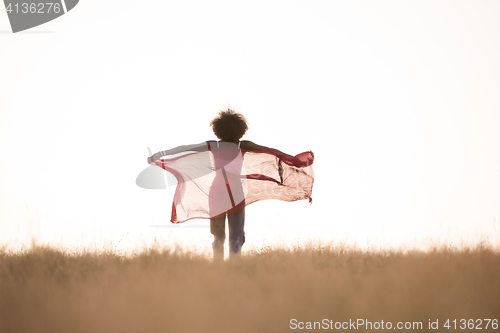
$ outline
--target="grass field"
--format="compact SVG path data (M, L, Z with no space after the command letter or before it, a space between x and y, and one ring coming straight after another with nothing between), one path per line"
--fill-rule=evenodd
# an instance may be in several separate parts
M0 249L0 332L218 332L286 332L311 329L336 331L335 326L366 331L388 329L389 321L392 329L405 326L411 330L428 331L429 322L438 322L438 331L463 331L463 319L467 320L466 327L485 330L500 331L495 324L500 318L500 253L481 246L460 250L440 249L424 252L381 251L369 252L346 246L314 246L287 250L264 248L221 263L213 262L200 255L154 247L130 257L121 256L112 251L70 253L48 247L35 245L19 254ZM451 329L444 327L448 318ZM361 324L353 327L348 321Z

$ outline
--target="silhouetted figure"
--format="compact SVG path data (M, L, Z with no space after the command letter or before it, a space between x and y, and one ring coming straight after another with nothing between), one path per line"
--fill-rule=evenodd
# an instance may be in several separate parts
M194 182L196 186L188 186L183 184L182 188L177 187L176 197L182 198L188 196L192 200L199 200L199 207L206 207L203 202L207 201L208 209L197 208L185 209L180 199L173 204L172 222L177 223L188 219L206 216L210 218L210 231L214 235L213 250L213 259L224 260L225 222L227 216L229 232L230 257L240 254L245 240L244 226L245 222L245 206L255 201L270 198L291 201L310 198L314 176L311 168L306 168L314 161L312 152L303 153L294 157L275 149L259 145L249 141L240 141L248 128L247 122L244 116L229 108L222 111L211 121L210 125L219 141L209 141L198 144L183 146L155 153L148 159L148 163L154 163L173 173L185 183ZM199 153L178 161L161 160L161 157L190 151ZM272 184L279 191L269 192L270 187L266 185L256 190L256 184ZM245 163L248 152L254 153L250 159L252 163ZM202 184L209 181L208 197ZM179 221L176 206L184 213ZM307 183L297 181L309 176ZM261 155L265 157L262 162L256 158ZM284 179L291 179L290 184L284 183ZM245 200L249 194L253 194L249 200ZM298 172L299 168L307 170ZM282 192L288 190L293 192ZM182 169L182 173L177 171Z

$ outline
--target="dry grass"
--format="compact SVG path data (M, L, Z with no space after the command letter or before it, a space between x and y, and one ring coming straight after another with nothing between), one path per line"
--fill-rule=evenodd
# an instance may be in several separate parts
M458 251L436 249L427 253L418 252L408 253L394 251L371 253L341 246L315 247L294 250L262 249L222 263L214 263L200 255L152 248L132 257L122 257L110 251L99 253L85 252L72 254L42 246L35 246L23 253L14 254L0 249L0 332L107 332L290 332L290 320L294 318L301 322L327 320L340 321L364 319L374 322L423 322L423 330L427 331L428 320L438 320L442 331L445 319L500 319L500 254L483 247Z

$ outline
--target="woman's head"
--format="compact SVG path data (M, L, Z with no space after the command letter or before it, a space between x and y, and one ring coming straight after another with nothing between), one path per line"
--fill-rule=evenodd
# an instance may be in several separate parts
M238 113L228 107L226 110L221 110L218 115L218 116L213 119L210 124L212 128L214 133L220 140L230 142L235 142L239 141L246 132L248 128L246 119L242 114Z

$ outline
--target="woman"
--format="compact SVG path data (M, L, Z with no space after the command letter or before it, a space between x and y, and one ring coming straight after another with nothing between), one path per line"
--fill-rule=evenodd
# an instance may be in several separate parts
M187 178L191 180L196 179L201 184L207 172L199 170L210 170L215 172L210 179L210 185L208 196L208 202L211 232L214 236L213 249L213 256L215 260L224 260L225 224L226 216L228 220L230 256L238 255L245 240L244 232L245 214L245 205L260 199L254 199L249 202L245 201L248 190L247 181L258 179L275 182L283 187L283 171L281 165L281 160L286 160L289 165L302 163L301 167L312 165L313 156L312 152L308 152L308 158L306 162L297 158L275 149L259 145L249 141L240 141L248 128L247 122L244 116L229 108L222 111L211 121L210 125L219 141L209 141L198 144L182 146L169 150L157 152L148 159L148 163L154 163L175 174L176 171L161 161L161 157L189 151L202 152L208 152L204 155L199 153L197 161L192 156L188 166L182 169L189 169ZM281 180L276 180L262 174L247 175L245 171L244 154L248 152L262 152L275 159L279 159L279 163L276 164ZM309 189L305 195L283 200L292 201L300 199L309 198L312 187L313 175L311 170L308 175L311 179ZM191 195L189 191L182 189L184 196ZM207 164L209 167L199 167ZM176 175L178 179L183 177ZM201 196L199 200L205 200Z

